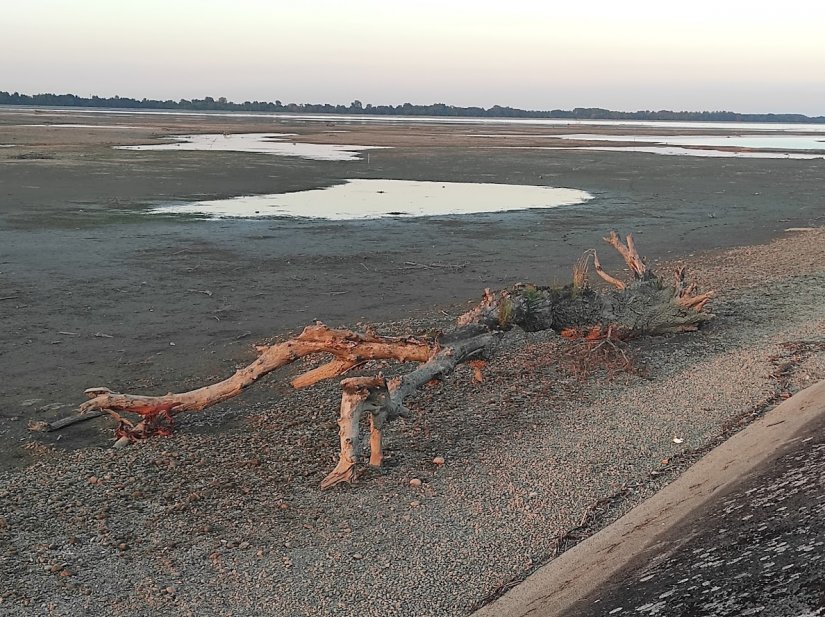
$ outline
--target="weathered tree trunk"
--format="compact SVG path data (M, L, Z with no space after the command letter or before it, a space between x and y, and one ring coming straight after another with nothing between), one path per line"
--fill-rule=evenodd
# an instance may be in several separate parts
M90 388L85 394L91 399L80 406L81 417L101 411L120 420L117 446L148 436L170 432L173 416L185 411L197 411L236 396L262 376L311 353L333 355L333 360L292 380L293 387L301 388L344 373L373 360L392 360L421 363L418 369L387 381L383 375L345 379L338 424L341 442L339 463L322 483L322 488L356 480L360 450L360 417L370 413L370 465L382 465L382 432L386 423L397 417L410 415L403 401L430 380L451 373L457 365L485 354L494 339L515 326L530 332L550 329L568 336L610 336L626 339L642 335L656 335L694 330L713 316L703 311L712 294L695 295L695 285L686 285L684 268L679 269L671 286L659 279L640 257L630 234L624 244L614 231L605 240L620 253L634 277L628 284L604 272L594 250L584 256L574 268L573 283L563 287L546 287L524 284L493 294L487 289L480 304L459 318L456 328L433 339L381 337L373 333L360 334L346 330L333 330L319 323L308 327L298 336L280 344L258 348L259 358L224 381L187 392L160 396L144 396L115 393L106 388ZM591 255L596 273L612 287L604 292L597 292L587 284L587 272ZM136 427L117 412L136 413L144 418ZM480 367L474 366L476 379L480 379ZM54 430L56 423L39 429Z
M103 410L121 422L117 434L119 447L132 440L170 432L173 416L186 411L199 411L237 395L264 375L308 355L321 353L334 355L333 360L293 379L291 383L294 388L307 387L319 381L340 375L371 360L394 359L403 362L425 362L434 352L434 343L413 337L399 338L382 337L371 333L360 334L347 330L334 330L320 323L307 327L295 338L276 345L257 347L259 358L221 382L183 393L171 393L161 396L145 396L117 393L102 387L86 389L85 394L90 400L79 406L81 416L95 410ZM129 412L143 416L144 420L135 426L116 412Z
M529 332L551 329L569 335L592 335L594 328L609 336L625 339L643 335L658 335L695 330L713 316L702 311L713 293L694 295L695 285L685 287L684 268L677 269L674 286L667 286L648 268L636 250L632 235L628 235L626 246L613 231L605 240L618 251L633 274L635 281L626 284L604 272L596 254L592 252L595 271L615 289L600 294L586 285L587 259L579 262L570 285L559 288L520 284L494 295L487 289L480 304L459 318L457 328L440 338L441 351L416 370L390 382L358 382L357 412L369 411L380 425L404 413L404 400L431 379L448 374L459 364L484 352L497 334L516 326ZM337 467L322 481L322 489L343 482L352 482L356 476L357 451L354 459L351 450L344 448L344 440L359 444L358 426L350 423L346 439L342 431L342 450ZM381 448L381 435L373 430L371 441L371 465ZM345 380L342 384L346 390L355 384Z

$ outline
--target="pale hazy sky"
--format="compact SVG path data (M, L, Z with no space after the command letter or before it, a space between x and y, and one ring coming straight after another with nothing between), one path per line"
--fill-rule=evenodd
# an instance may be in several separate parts
M825 116L825 4L822 0L744 1L709 0L628 2L592 0L555 2L519 0L434 1L254 0L18 0L0 0L0 89L25 93L58 92L171 99L227 96L231 100L350 103L354 99L375 104L430 103L489 106L496 104L533 109L600 107L623 110L651 109L728 110L747 112L793 112Z

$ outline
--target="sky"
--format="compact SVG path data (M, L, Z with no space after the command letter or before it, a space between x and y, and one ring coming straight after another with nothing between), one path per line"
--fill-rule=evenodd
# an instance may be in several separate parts
M498 105L540 110L597 107L619 110L663 109L825 114L825 2L815 0L772 2L724 0L609 2L598 0L558 3L550 1L353 0L143 0L125 3L108 0L0 0L0 89L30 94L45 92L166 99L221 97L240 102L247 100L345 104L357 99L366 104L437 103L487 107Z

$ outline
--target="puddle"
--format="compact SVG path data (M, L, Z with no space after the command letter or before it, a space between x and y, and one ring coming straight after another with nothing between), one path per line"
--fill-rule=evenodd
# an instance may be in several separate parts
M793 135L785 134L763 135L677 135L665 136L643 135L602 135L587 133L589 134L571 134L558 136L566 140L621 142L648 144L652 147L669 146L683 147L688 146L696 146L712 149L719 147L744 148L759 150L788 151L792 152L807 151L821 151L825 154L825 138L821 135Z
M703 157L753 158L774 159L800 159L804 160L825 158L825 154L817 154L800 152L756 151L731 151L697 148L691 148L672 146L631 146L625 147L617 146L613 147L609 146L555 147L541 148L556 150L582 150L616 152L633 152L650 153L662 155L669 155Z
M677 135L665 136L643 135L603 135L587 133L589 134L569 134L557 136L563 139L572 140L622 142L632 142L676 146L690 146L727 147L784 150L825 150L825 138L821 135L705 135Z
M247 196L158 207L149 212L157 214L195 214L217 219L232 217L299 217L338 220L367 219L385 217L409 217L489 213L577 204L593 198L589 193L575 189L534 186L497 184L358 179L328 188L289 193Z
M312 144L289 141L288 138L294 135L285 133L244 133L242 134L206 134L173 136L168 139L176 139L175 143L122 146L115 146L116 149L129 150L217 151L225 151L268 154L282 156L290 156L313 160L332 161L348 161L359 160L359 156L362 151L378 148L374 146L322 144Z

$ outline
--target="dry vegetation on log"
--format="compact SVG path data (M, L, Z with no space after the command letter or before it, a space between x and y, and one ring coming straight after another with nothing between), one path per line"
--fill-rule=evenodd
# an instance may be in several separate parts
M275 345L258 347L259 358L223 381L187 392L148 396L115 393L106 388L90 388L74 422L107 413L119 421L116 446L120 447L138 439L171 432L174 415L199 410L232 398L266 374L311 354L327 354L332 360L293 379L290 385L299 389L364 366L375 359L420 363L415 370L389 380L382 375L344 379L339 419L340 451L337 467L321 482L322 489L356 481L361 448L360 418L367 413L370 421L370 466L382 465L382 432L386 423L397 417L410 415L403 401L428 382L451 373L459 363L471 362L475 380L481 380L482 359L490 353L492 343L507 330L517 327L529 332L552 329L562 335L598 346L602 341L609 345L643 335L657 335L695 330L712 316L704 310L713 293L696 294L696 286L686 284L684 268L678 269L671 284L660 279L639 256L631 234L624 243L614 231L604 240L619 252L634 277L628 284L604 272L595 250L586 253L574 267L572 283L560 288L521 284L494 294L486 289L481 303L458 319L455 329L434 337L383 337L369 331L363 334L345 330L331 329L319 322L306 328L296 337ZM589 286L587 278L591 256L595 272L611 287L600 293ZM55 430L73 423L69 418L50 424L41 423L33 429ZM123 412L137 414L143 419L136 424L119 415Z

